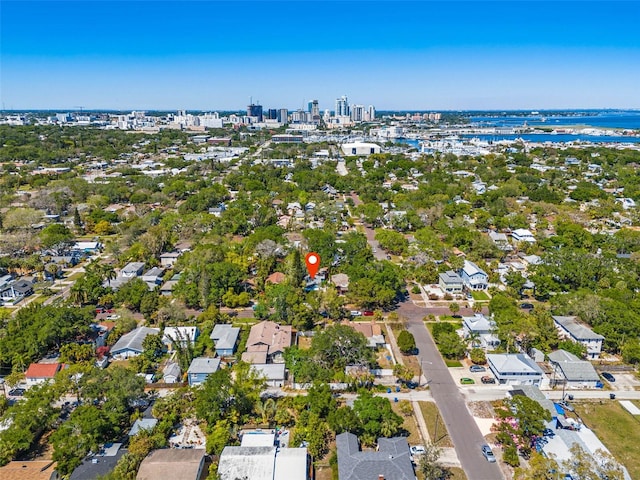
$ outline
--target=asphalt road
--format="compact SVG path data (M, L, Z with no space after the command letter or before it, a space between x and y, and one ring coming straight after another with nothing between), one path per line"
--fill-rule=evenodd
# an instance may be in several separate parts
M429 383L431 392L440 412L463 468L469 480L495 480L504 478L497 464L487 462L481 453L481 447L485 442L483 437L468 409L458 386L455 382L439 353L431 336L421 319L425 316L425 309L415 306L411 301L401 304L398 313L407 319L407 329L414 335L419 352L418 358L422 365L424 374Z

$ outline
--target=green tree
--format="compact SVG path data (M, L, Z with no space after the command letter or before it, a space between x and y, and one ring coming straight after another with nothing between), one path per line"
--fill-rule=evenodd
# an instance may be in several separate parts
M450 472L439 462L440 457L442 453L442 450L433 444L427 444L425 448L425 452L422 456L419 463L419 469L426 480L440 480L448 478L450 476Z
M407 354L414 352L416 348L415 338L411 333L405 330L402 330L397 337L397 341L398 347L402 353Z
M372 351L368 346L366 338L359 332L348 326L339 324L328 327L314 336L312 341L311 354L314 360L323 368L343 370L348 365L359 365L368 366L372 364L374 360L374 355Z

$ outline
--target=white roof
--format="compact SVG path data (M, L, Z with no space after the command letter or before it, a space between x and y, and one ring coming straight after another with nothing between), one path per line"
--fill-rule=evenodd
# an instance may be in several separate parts
M307 461L307 448L284 448L279 450L276 456L274 480L306 480L308 468Z
M271 447L275 445L275 433L266 432L260 431L254 431L250 432L246 432L242 435L241 446L244 447Z
M274 459L276 452L276 447L248 447L226 446L221 453L218 466L218 474L221 480L234 480L244 478L255 480L273 480L275 465Z
M163 334L163 342L166 343L173 341L179 341L183 342L188 340L192 343L195 342L197 335L199 329L195 326L181 326L177 327L165 327Z
M252 368L260 374L264 375L266 377L267 381L272 380L284 380L285 376L285 364L253 364Z
M468 276L472 276L476 274L481 274L485 275L487 274L474 263L470 261L466 260L464 260L463 270Z
M220 365L220 358L199 357L192 360L187 373L192 374L206 374L215 373L219 369Z
M506 374L517 373L537 373L541 375L543 373L540 367L534 362L526 356L522 354L489 354L486 356L488 362L500 373Z

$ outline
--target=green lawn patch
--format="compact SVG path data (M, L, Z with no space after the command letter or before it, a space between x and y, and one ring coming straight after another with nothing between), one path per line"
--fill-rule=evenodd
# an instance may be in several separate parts
M606 401L594 401L590 402L575 403L576 410L587 427L591 428L619 462L623 464L629 471L631 478L640 478L640 452L638 448L640 441L640 419L629 414L618 402Z
M462 367L462 365L460 361L459 360L455 360L449 359L444 358L445 363L447 367Z
M472 296L474 300L479 301L485 300L486 301L490 300L490 298L486 292L480 291L472 291Z
M420 401L419 403L422 414L424 418L431 441L439 447L454 447L443 420L439 413L437 406L434 402L424 401Z

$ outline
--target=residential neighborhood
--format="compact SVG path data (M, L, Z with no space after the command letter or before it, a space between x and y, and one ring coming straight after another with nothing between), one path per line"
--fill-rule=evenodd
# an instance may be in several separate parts
M149 114L97 115L85 127L55 118L33 117L34 125L0 125L4 143L19 146L0 148L0 181L8 193L0 198L0 378L0 477L36 471L49 478L87 479L156 478L233 479L528 479L536 467L578 478L577 468L608 464L608 479L640 476L640 460L618 441L614 425L624 425L634 442L640 406L638 301L640 216L631 199L637 197L639 150L592 144L497 143L478 158L452 144L436 151L428 130L471 128L450 114L358 115L318 115L311 111L260 120L255 103L242 115ZM59 147L82 133L83 148ZM312 252L320 261L312 271L304 260ZM26 146L43 152L34 159ZM623 172L612 177L605 167Z

